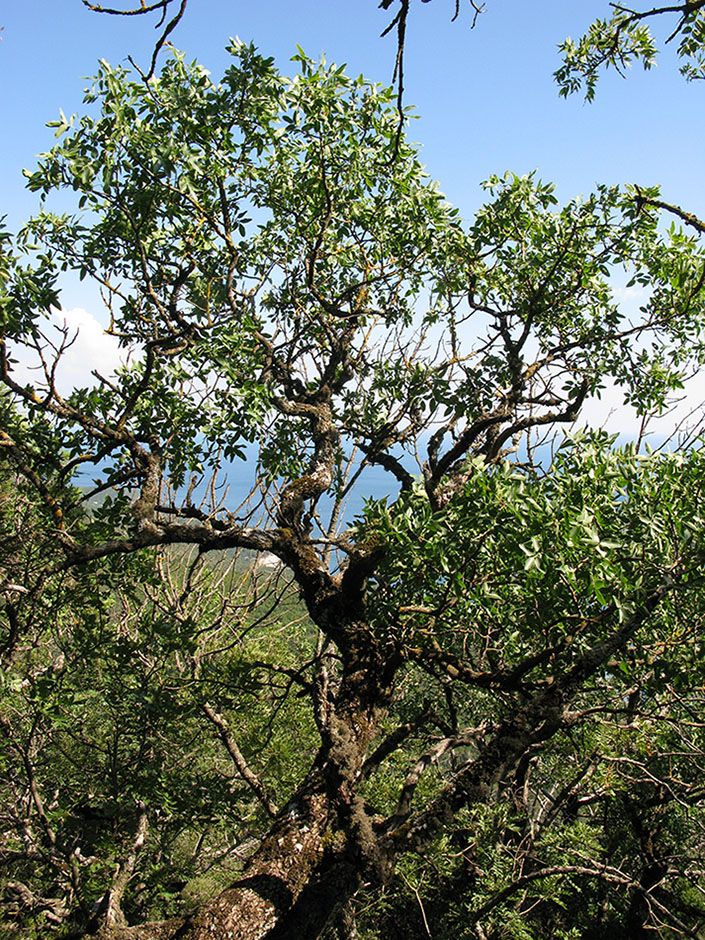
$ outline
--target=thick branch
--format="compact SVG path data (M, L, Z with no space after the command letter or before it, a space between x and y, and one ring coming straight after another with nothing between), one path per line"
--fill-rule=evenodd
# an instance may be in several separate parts
M435 799L414 819L397 826L385 839L398 851L413 849L420 850L436 836L447 819L455 814L461 806L486 800L492 786L501 780L531 746L548 740L565 722L568 708L588 679L634 636L673 587L673 583L667 579L643 600L634 614L609 636L586 651L572 667L500 725L492 740L484 747L477 758L467 763Z
M667 211L681 219L688 225L692 227L700 234L705 234L705 223L692 213L688 212L680 207L676 205L644 195L638 187L635 187L637 194L635 201L639 207L646 205L653 206Z
M146 805L142 802L138 802L138 822L136 832L128 853L119 865L107 897L107 905L105 915L105 922L108 929L115 926L126 927L126 921L121 906L123 897L128 884L134 873L138 855L143 847L147 835L148 823Z

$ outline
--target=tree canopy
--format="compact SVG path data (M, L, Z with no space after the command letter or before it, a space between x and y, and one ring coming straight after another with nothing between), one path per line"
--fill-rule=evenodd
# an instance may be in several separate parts
M697 426L673 451L619 443L598 429L570 430L587 400L615 386L646 423L703 363L705 257L699 219L663 201L658 189L604 186L563 206L537 175L490 178L486 205L466 223L424 171L399 125L398 93L299 52L291 79L253 47L236 41L220 81L175 50L155 77L102 62L80 117L54 121L57 142L27 177L43 206L21 231L0 241L0 524L0 576L2 860L3 926L6 936L100 936L108 940L357 937L702 937L705 923L702 648L705 464ZM64 388L57 366L74 338L52 318L67 270L98 283L127 364L85 388ZM566 46L565 90L587 81L636 35L619 10L580 46ZM386 476L385 492L350 518L346 505L374 471ZM226 478L241 469L252 481L246 500L230 499ZM701 4L687 4L678 27L684 37L699 25ZM57 212L51 201L60 189L73 193L75 212ZM642 287L641 307L625 299L623 284ZM35 367L31 384L19 379L18 365Z

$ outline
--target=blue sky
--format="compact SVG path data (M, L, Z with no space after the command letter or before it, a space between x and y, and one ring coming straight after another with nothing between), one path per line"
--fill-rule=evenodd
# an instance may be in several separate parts
M705 132L703 83L686 84L679 74L673 51L665 52L657 69L647 73L636 67L626 82L614 73L602 77L595 103L559 98L552 76L560 61L556 46L568 35L578 38L595 17L609 15L608 0L487 0L487 10L471 31L472 9L464 0L458 21L451 23L454 0L435 0L431 3L412 3L406 50L406 105L415 105L419 119L412 122L410 137L422 145L421 158L448 198L468 218L483 200L480 182L493 173L538 171L539 177L556 183L561 201L592 190L596 182L661 183L664 198L705 217ZM22 169L34 165L35 155L51 146L54 134L43 125L63 110L68 115L81 110L82 92L100 57L124 65L129 54L146 68L156 34L154 17L113 17L91 13L77 0L25 0L0 8L0 80L5 93L0 98L0 214L6 214L12 230L36 207L36 198L25 190ZM395 52L395 37L379 38L391 15L377 8L377 0L190 0L186 15L171 39L218 77L228 61L224 48L230 35L253 41L287 73L294 69L289 60L298 42L311 57L325 53L330 61L347 64L350 72L383 82L391 81ZM98 296L85 281L68 280L62 298L65 311L79 306L100 317ZM96 333L82 314L78 317L86 342L96 343ZM85 350L80 342L73 352L79 365Z
M589 106L579 98L559 99L551 74L559 63L556 45L567 35L578 36L594 17L609 12L605 0L487 0L487 10L471 32L471 5L465 4L459 20L452 24L453 0L412 5L407 46L406 103L416 105L420 119L412 122L411 137L423 144L422 158L448 198L469 216L483 198L478 183L492 172L537 170L542 178L556 181L562 199L590 190L596 181L662 183L665 198L705 215L705 178L701 164L705 151L705 87L683 82L669 53L651 74L635 69L627 82L613 74L602 78L596 102ZM0 99L0 205L14 228L32 209L35 199L23 190L22 168L33 164L35 154L51 145L52 135L43 125L62 109L68 114L81 110L82 92L98 58L123 63L129 53L145 65L155 34L153 17L118 18L90 13L78 0L25 0L1 10L0 79L5 92ZM328 58L378 81L390 80L395 50L393 37L378 38L390 16L371 0L262 0L256 3L233 0L190 0L185 18L173 35L174 43L218 76L227 61L223 48L230 34L254 41L264 53L274 55L283 72L292 68L288 60L299 43L313 57L325 52Z

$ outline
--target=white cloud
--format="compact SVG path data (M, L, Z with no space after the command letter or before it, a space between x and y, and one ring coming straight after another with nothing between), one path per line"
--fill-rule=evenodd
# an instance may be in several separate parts
M601 398L591 397L585 403L575 424L576 428L589 427L602 429L610 433L622 435L628 439L636 439L642 433L642 419L632 407L624 403L622 390L612 383L608 383L602 392ZM687 381L683 390L673 395L671 404L662 415L651 417L646 428L648 435L658 441L693 429L697 423L702 423L705 412L705 372L699 372Z
M69 329L69 339L76 338L62 356L58 372L58 383L73 388L95 383L94 370L107 377L113 374L118 367L124 364L127 358L127 350L120 348L118 338L107 333L102 325L91 313L80 307L76 307L69 310L54 310L52 315L58 327Z
M584 403L575 426L599 428L632 439L638 438L642 431L642 419L633 408L625 403L622 390L613 382L606 382L600 398L591 397ZM684 388L673 393L670 405L662 415L651 418L646 429L648 434L659 440L692 428L703 420L705 397L705 370L700 370L687 379ZM614 299L619 305L623 316L635 323L643 319L642 308L647 305L651 294L651 287L638 284L627 285L625 274L618 274L611 286Z
M83 308L75 307L67 310L59 309L52 310L50 328L46 332L48 340L57 347L61 343L61 331L67 330L68 344L61 356L55 370L55 385L60 394L67 394L74 388L96 385L97 380L93 374L94 370L107 378L114 374L116 369L127 361L129 353L125 348L121 349L117 338L107 333L104 327L95 316ZM13 377L21 384L29 383L39 388L46 385L43 368L27 348L15 346L11 350L11 357L16 360L12 368ZM51 347L45 349L45 358L50 365L54 357Z

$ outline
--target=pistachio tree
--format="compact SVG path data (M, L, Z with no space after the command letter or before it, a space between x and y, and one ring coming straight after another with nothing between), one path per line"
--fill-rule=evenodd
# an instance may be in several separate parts
M560 207L551 187L532 176L491 178L486 206L466 225L421 167L414 147L400 136L395 93L298 52L298 75L288 80L250 46L231 44L232 63L219 82L175 52L156 79L102 63L81 117L56 120L56 145L27 177L44 206L16 236L2 235L0 380L9 398L0 444L15 487L32 494L45 550L7 552L0 583L6 662L26 670L11 687L13 715L36 705L36 606L73 578L113 579L146 616L120 616L116 598L90 615L106 647L125 656L84 674L97 702L109 701L123 669L130 700L149 714L142 751L128 727L122 772L133 767L132 809L116 822L124 841L96 863L70 841L65 814L50 815L51 766L39 761L41 734L58 749L60 703L35 726L25 715L3 723L19 824L5 836L8 857L27 871L27 838L64 885L50 911L67 929L115 938L314 938L329 930L352 937L356 897L379 899L402 874L424 912L415 861L465 865L461 907L444 879L448 935L502 936L510 901L561 876L608 898L636 930L700 929L703 907L690 898L700 877L685 858L659 868L675 836L638 840L654 822L620 809L635 849L622 858L607 840L605 778L637 781L699 817L703 795L694 781L703 734L697 721L685 741L659 734L670 708L696 714L701 671L697 633L702 611L704 466L698 446L674 455L620 449L602 433L556 439L610 382L643 419L662 410L703 358L703 252L694 235L659 225L657 192L607 186ZM188 767L174 762L165 741L198 749L191 771L210 794L181 798L179 834L187 831L188 806L231 821L248 839L225 855L233 871L226 887L145 920L138 898L151 833L161 833L170 778L183 795ZM83 388L63 387L59 363L73 336L54 326L62 274L69 271L100 286L110 331L129 353L125 366ZM307 621L283 615L270 646L238 609L246 604L236 579L219 578L217 560L241 552L278 561L264 594L279 597L278 581L296 591ZM242 704L262 675L278 675L285 691L261 697L271 734L256 735ZM243 786L224 788L207 768L223 754L196 741L198 721L230 756ZM346 517L346 501L363 488L371 467L387 476L386 494ZM262 740L287 753L282 714L300 746L291 760L262 759ZM156 681L161 669L177 692L140 701L134 683ZM221 591L217 603L188 574L206 558ZM249 474L250 496L231 500L221 481ZM634 726L648 743L634 758L622 744ZM75 212L57 212L51 201L59 189L74 195ZM535 935L546 935L551 913L536 905ZM689 826L690 859L701 851L697 827ZM203 599L198 616L183 613L197 589ZM73 753L85 749L72 712ZM644 301L623 301L625 278ZM552 767L571 775L551 790ZM649 765L644 754L657 746L664 758ZM575 854L580 831L588 858ZM45 696L59 702L53 679Z

